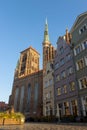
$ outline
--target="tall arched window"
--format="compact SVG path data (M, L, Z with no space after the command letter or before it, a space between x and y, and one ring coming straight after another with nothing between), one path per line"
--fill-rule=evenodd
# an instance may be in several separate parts
M38 83L35 83L34 94L34 111L36 112L37 105L38 101L38 93L39 89L38 91L39 86Z
M14 103L14 110L17 111L17 104L19 92L19 88L17 87L15 92Z
M21 89L20 102L20 108L19 109L21 113L23 109L23 105L24 93L24 86L22 86Z
M28 92L27 96L28 94L27 99L27 111L31 110L30 109L30 105L31 95L31 84L29 82L28 87Z

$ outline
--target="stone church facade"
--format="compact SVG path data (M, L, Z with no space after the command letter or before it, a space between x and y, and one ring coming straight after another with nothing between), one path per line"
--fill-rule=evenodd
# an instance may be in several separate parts
M30 47L25 50L21 52L20 57L20 59L17 64L15 71L14 79L13 83L12 94L10 96L9 100L9 104L10 106L14 106L14 110L17 112L21 112L25 114L26 117L38 117L42 116L42 104L43 82L43 70L39 70L39 54L34 48Z

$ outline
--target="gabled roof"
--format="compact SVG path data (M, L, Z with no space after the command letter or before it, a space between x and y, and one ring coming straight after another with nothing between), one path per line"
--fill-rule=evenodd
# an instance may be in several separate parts
M83 13L79 15L78 15L70 31L71 34L73 31L78 25L79 24L85 19L83 18L87 18L87 11Z

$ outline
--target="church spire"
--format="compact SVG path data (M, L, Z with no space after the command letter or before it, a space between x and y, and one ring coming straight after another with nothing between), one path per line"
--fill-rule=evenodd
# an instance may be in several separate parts
M44 38L44 42L49 42L49 38L48 29L47 17L46 19L45 25Z

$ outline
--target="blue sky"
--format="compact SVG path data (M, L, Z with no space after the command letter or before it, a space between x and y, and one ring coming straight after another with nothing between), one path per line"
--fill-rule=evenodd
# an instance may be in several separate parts
M41 54L40 62L40 66L42 69L42 46L44 31L45 22L46 16L48 20L49 34L50 40L52 44L56 47L56 42L59 36L63 35L65 32L66 28L70 29L75 21L76 17L80 14L86 11L87 11L87 0L0 0L0 60L0 101L3 101L8 102L9 96L11 94L13 81L14 74L14 70L16 66L17 61L20 55L20 52L25 49L31 45L34 48Z

